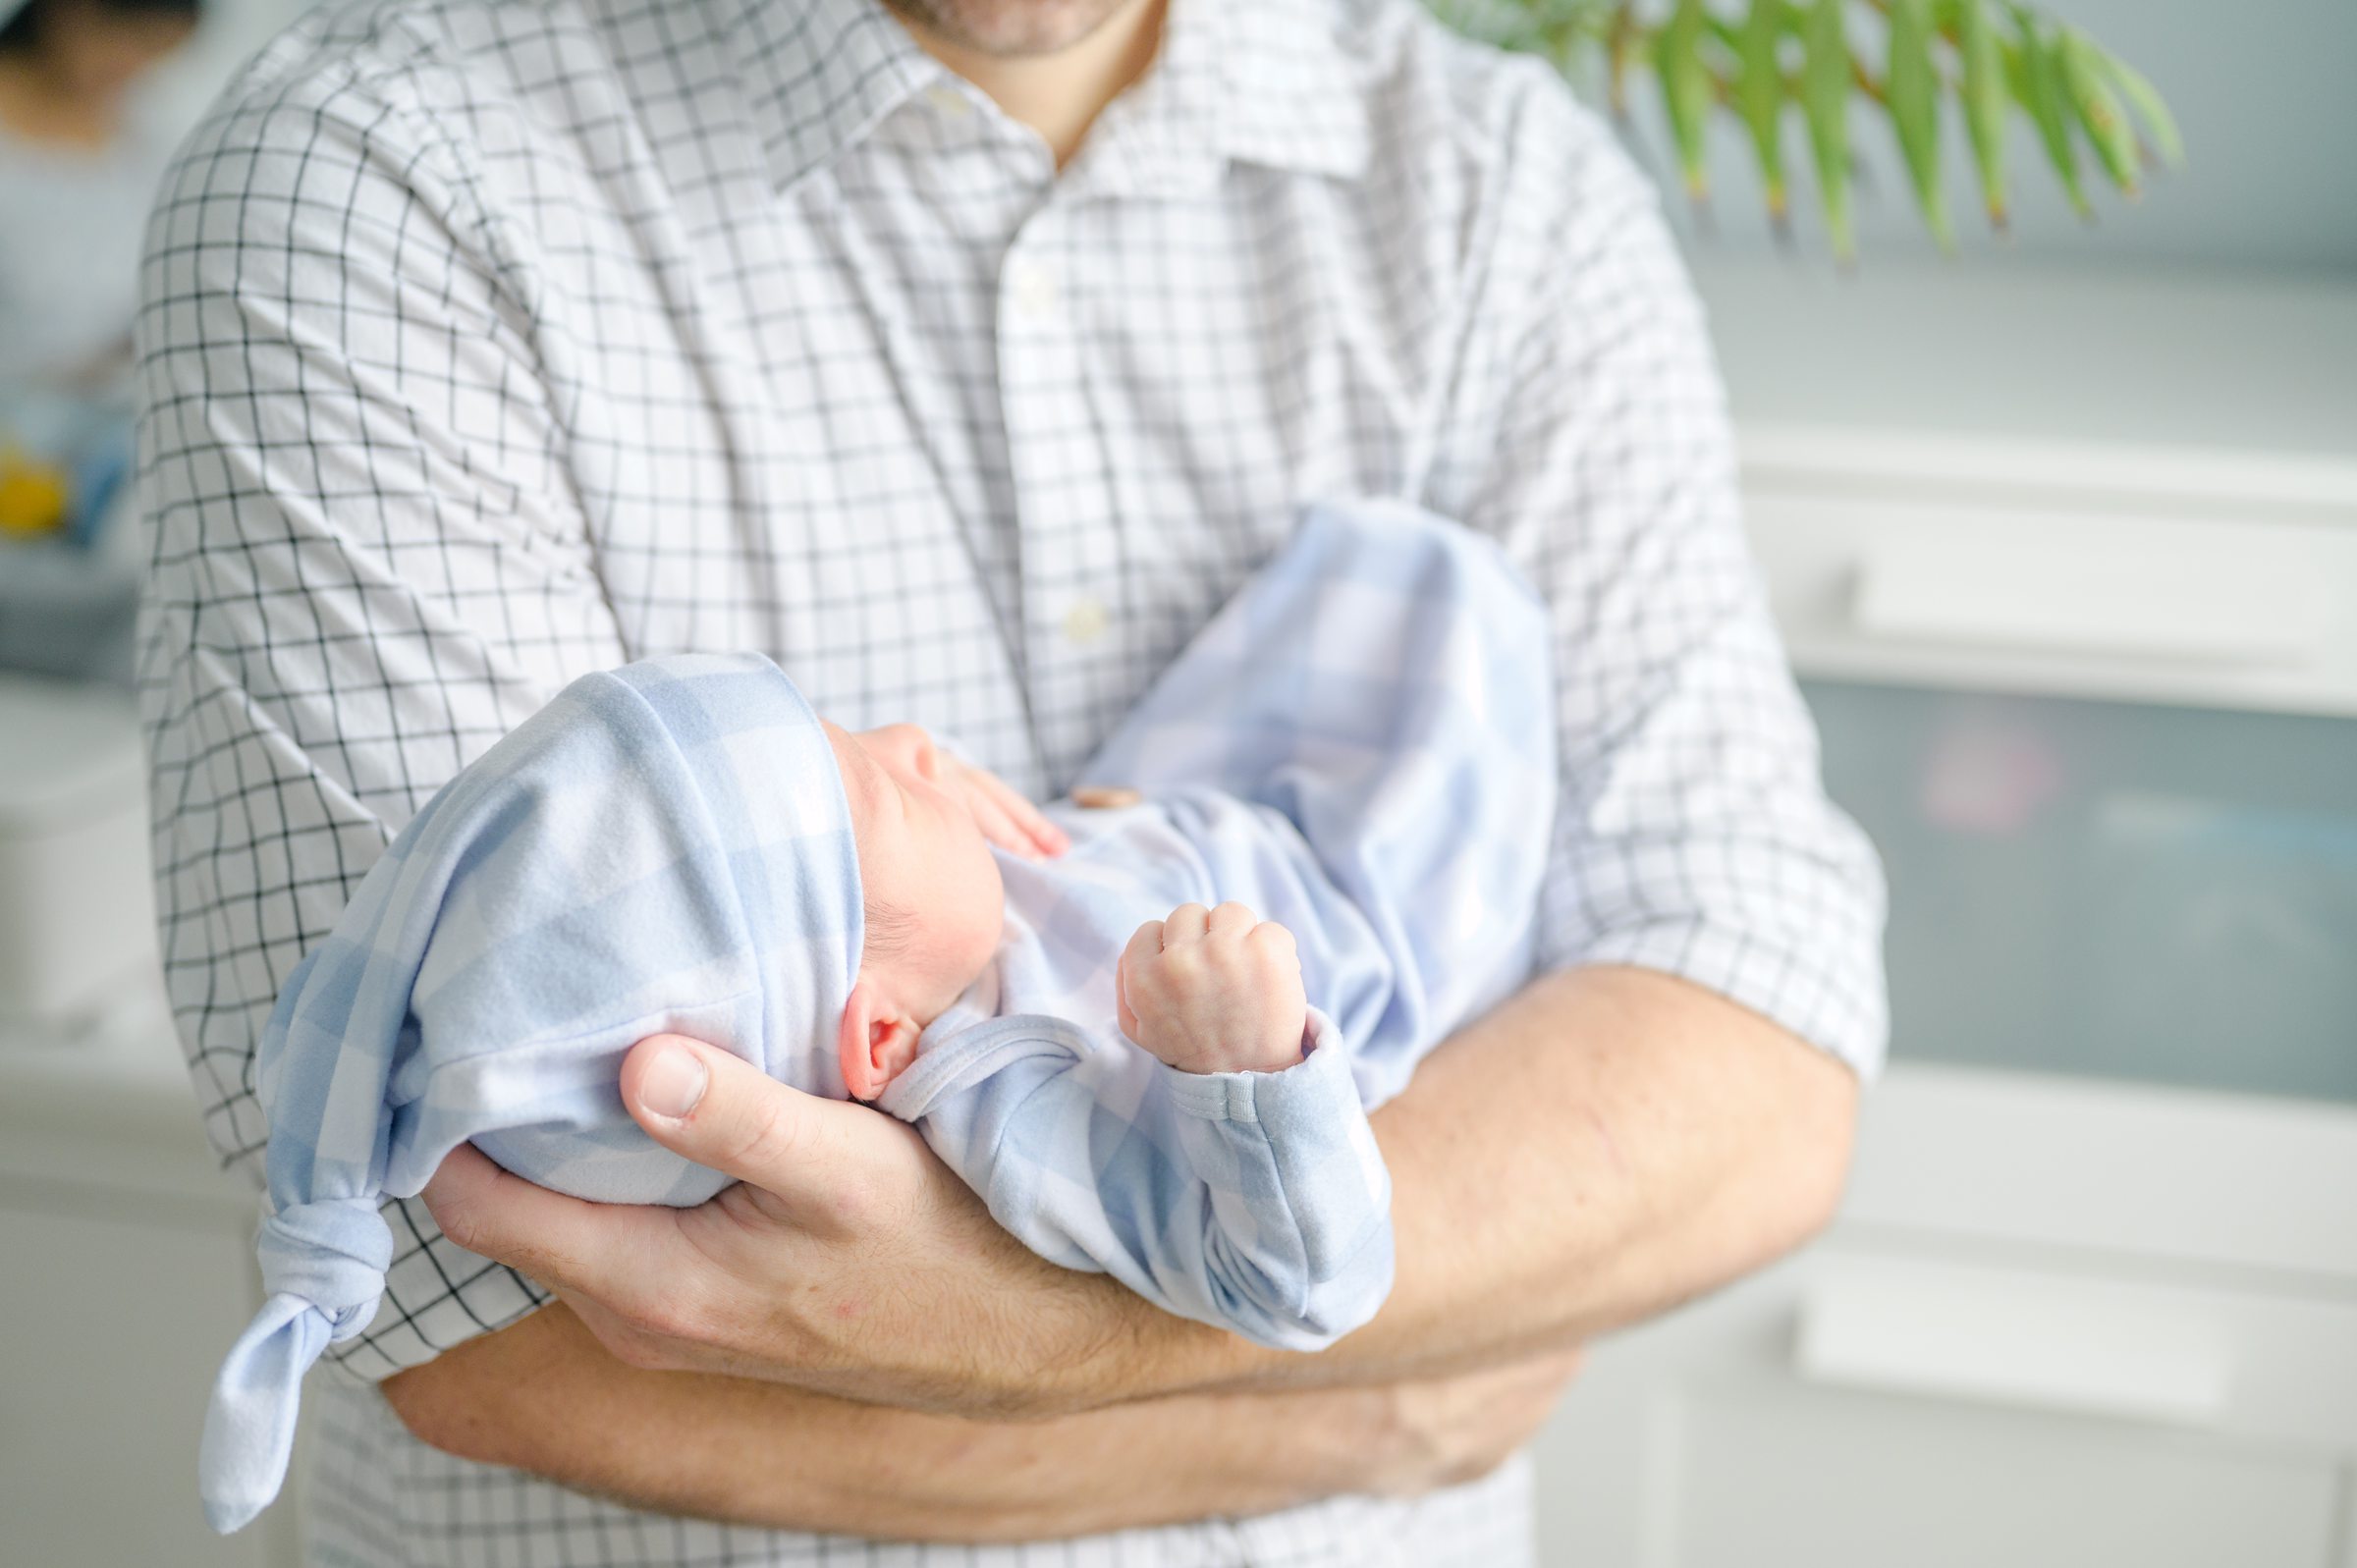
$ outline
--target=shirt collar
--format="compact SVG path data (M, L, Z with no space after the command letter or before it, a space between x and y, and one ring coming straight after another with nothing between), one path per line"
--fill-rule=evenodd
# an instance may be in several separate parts
M1080 155L1090 177L1125 191L1182 193L1210 189L1232 161L1346 179L1362 171L1369 151L1365 103L1355 78L1355 66L1331 0L1169 0L1164 34L1154 67L1098 122Z
M1216 41L1224 80L1221 140L1229 158L1290 171L1348 178L1363 172L1369 155L1367 66L1354 39L1365 23L1334 0L1201 0L1225 34ZM1191 7L1197 0L1172 0L1176 10Z
M1092 178L1125 191L1207 189L1231 160L1345 179L1363 170L1368 150L1368 121L1343 16L1335 0L1169 0L1164 36L1153 68L1099 120L1080 155ZM857 142L908 98L948 74L876 0L716 0L722 41L744 73L751 108L777 185L789 186Z
M905 99L946 73L875 0L715 0L719 40L743 74L751 114L779 189L792 185L861 139Z

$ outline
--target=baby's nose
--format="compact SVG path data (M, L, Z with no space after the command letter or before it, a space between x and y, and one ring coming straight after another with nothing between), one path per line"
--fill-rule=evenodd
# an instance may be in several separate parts
M914 724L895 724L868 732L869 742L886 760L929 782L938 782L940 769L938 752L928 731Z

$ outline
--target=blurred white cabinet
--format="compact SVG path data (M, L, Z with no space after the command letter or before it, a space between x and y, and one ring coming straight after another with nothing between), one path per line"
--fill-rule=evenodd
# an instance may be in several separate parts
M254 1201L213 1168L166 1019L144 1015L119 1032L70 1041L42 1038L23 1027L0 1027L0 1562L46 1568L291 1568L297 1560L293 1508L281 1508L234 1538L214 1537L197 1504L195 1460L204 1405L218 1361L257 1306L251 1248Z
M1573 1568L2351 1568L2357 1544L2357 1110L1902 1064L1868 1106L1858 1167L1843 1217L1821 1243L1736 1288L1603 1343L1538 1450L1542 1563Z
M0 1517L8 1521L7 1560L70 1568L145 1564L258 1568L268 1560L265 1531L220 1540L207 1531L195 1502L195 1448L211 1357L216 1359L252 1310L234 1236L225 1226L182 1227L43 1205L43 1196L0 1187L0 1254L10 1265L0 1276L0 1317L12 1345L4 1397L0 1395Z
M1793 662L1818 689L1833 788L1882 839L1893 873L1892 966L1899 1062L1866 1101L1859 1157L1841 1217L1818 1245L1717 1296L1603 1342L1537 1450L1542 1560L1552 1568L2357 1568L2357 290L2344 281L2198 280L1875 265L1840 281L1815 270L1708 262L1698 269L1730 381L1751 532ZM1926 694L1953 693L1988 725L1930 724Z

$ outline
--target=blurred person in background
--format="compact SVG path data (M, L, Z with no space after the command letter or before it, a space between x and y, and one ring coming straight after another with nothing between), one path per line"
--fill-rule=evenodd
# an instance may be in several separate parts
M130 463L130 340L137 303L138 243L148 204L174 146L195 117L187 93L155 92L153 69L187 44L198 22L199 0L0 0L0 665L53 675L127 679L137 573L122 552L111 549L106 522Z
M117 390L128 368L140 231L157 182L186 122L165 100L136 91L151 69L187 42L198 21L198 0L0 0L0 382L41 381L93 391Z

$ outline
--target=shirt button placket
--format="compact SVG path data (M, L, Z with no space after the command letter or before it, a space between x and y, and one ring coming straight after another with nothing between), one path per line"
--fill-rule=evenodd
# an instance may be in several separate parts
M1102 711L1118 668L1119 534L1109 479L1110 455L1103 451L1085 393L1072 280L1061 274L1058 257L1069 248L1054 243L1069 217L1052 199L1018 232L1003 265L998 305L1000 389L1015 504L1025 657L1033 724L1052 784L1062 785L1098 740L1109 717Z

